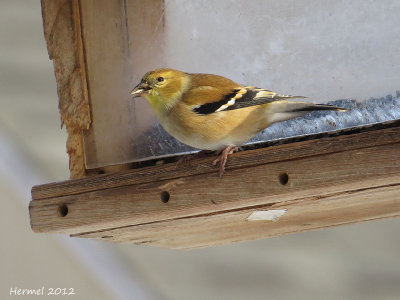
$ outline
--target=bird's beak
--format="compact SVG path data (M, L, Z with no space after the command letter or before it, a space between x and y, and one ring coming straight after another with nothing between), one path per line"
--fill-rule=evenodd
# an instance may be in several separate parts
M140 97L147 93L151 88L150 85L144 82L141 82L132 90L130 94L134 97L132 98L139 97Z

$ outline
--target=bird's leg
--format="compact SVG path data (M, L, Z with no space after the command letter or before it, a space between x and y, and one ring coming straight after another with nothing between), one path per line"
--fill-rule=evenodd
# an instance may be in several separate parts
M239 148L237 147L228 146L223 150L218 158L213 161L213 165L216 165L219 161L220 165L220 178L222 178L225 168L225 163L226 165L228 155L238 151Z

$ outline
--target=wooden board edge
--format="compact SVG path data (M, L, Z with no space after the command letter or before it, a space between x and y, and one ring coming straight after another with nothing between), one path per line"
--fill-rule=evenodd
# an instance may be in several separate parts
M400 126L385 128L376 130L339 135L307 140L303 141L257 149L244 151L230 155L228 161L226 169L227 173L236 168L242 168L279 161L288 160L355 149L360 149L364 147L371 147L400 141ZM178 166L176 163L170 163L128 170L120 172L90 176L74 180L65 181L34 186L32 189L32 199L37 200L63 196L103 189L135 184L139 184L210 173L217 176L219 169L211 164L213 158L204 158L200 159L194 159Z
M61 117L61 124L66 126L68 137L66 146L69 157L70 178L80 178L86 175L83 142L83 131L88 129L91 122L88 90L86 76L84 48L82 38L80 14L80 4L79 0L41 0L44 34L50 59L53 60L55 77L57 82L57 91L59 99L59 109Z
M31 225L34 232L65 233L71 234L160 221L170 219L207 214L246 207L288 201L308 196L320 197L332 193L350 192L357 189L400 183L399 143L370 147L277 162L233 170L221 179L212 177L207 174L144 184L125 186L48 199L34 200L30 202ZM287 181L281 181L281 174L287 174ZM163 193L169 194L170 198L164 201ZM63 208L67 209L63 215Z
M369 188L317 197L310 197L299 199L286 203L280 203L263 207L251 208L246 207L239 210L217 214L170 220L148 224L135 225L126 227L71 235L73 237L88 238L119 243L134 243L140 245L186 250L266 238L311 231L375 220L396 217L400 217L400 183L389 185ZM248 216L257 211L284 211L276 219L251 221Z

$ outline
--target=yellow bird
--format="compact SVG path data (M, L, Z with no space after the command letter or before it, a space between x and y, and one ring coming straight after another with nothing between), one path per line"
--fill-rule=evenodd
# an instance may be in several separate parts
M215 160L214 164L220 163L220 176L222 176L228 155L234 152L259 132L274 123L298 117L315 110L324 110L347 111L343 108L329 105L290 101L286 99L299 98L306 98L302 96L283 95L268 90L242 85L221 76L210 74L193 74L171 69L158 69L145 74L140 82L131 92L132 97L143 97L147 99L155 113L160 123L168 133L180 141L192 147L204 150L222 150L219 158Z

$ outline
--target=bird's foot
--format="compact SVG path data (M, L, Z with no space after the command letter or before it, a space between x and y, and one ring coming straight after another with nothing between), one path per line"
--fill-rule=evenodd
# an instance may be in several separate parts
M219 172L220 178L222 178L225 168L225 166L227 161L228 155L233 153L239 150L239 148L238 147L234 147L230 146L228 147L227 147L223 150L218 158L213 161L213 165L216 165L219 161L220 165L220 174Z

